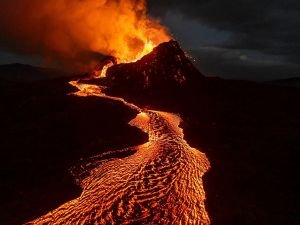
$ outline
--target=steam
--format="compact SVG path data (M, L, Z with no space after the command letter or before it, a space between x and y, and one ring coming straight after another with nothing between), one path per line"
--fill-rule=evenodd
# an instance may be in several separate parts
M156 45L169 39L167 32L158 22L152 19L147 16L145 0L6 0L8 1L0 0L0 45L5 46L18 53L41 55L47 63L61 63L65 66L70 67L86 67L93 66L101 55L112 55L119 59L119 61L124 62L135 59L138 54L143 51L146 45L150 43Z

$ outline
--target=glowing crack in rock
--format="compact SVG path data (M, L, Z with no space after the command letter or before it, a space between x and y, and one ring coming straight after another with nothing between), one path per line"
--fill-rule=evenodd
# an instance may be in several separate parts
M123 102L128 107L138 110L139 114L129 124L140 129L149 135L149 141L142 145L119 150L121 152L131 150L133 154L125 158L119 159L103 157L106 153L89 159L87 163L81 165L82 173L78 173L73 173L83 190L81 196L62 205L56 209L27 224L121 224L192 224L207 225L211 223L205 208L205 192L203 186L202 176L210 168L210 164L205 155L198 150L190 147L184 139L183 130L179 126L181 119L178 115L165 112L147 110L143 110L133 104L127 103L124 99L107 96L101 92L101 86L80 83L79 81L73 81L69 83L80 90L73 94L81 97L96 96ZM81 176L83 172L89 175Z

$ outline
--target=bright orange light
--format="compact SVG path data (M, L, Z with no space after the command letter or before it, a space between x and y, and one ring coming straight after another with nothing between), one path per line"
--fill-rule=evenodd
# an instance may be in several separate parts
M112 62L107 63L109 64L104 65L101 71L99 71L99 74L101 75L94 77L97 78L102 78L106 77L106 75L108 68L109 68L115 64Z
M163 42L169 41L171 39L166 28L157 21L147 15L146 0L44 0L40 1L36 0L19 0L17 10L15 5L10 3L5 4L5 11L2 16L7 23L0 32L10 43L19 45L14 47L23 51L42 55L47 62L52 62L63 61L67 66L84 67L83 69L90 69L98 63L98 54L116 57L119 63L122 63L135 61L151 51L154 47Z
M78 91L72 94L83 97L92 96L101 96L103 95L101 91L101 87L97 85L85 84L81 83L77 81L70 81L69 84L79 89L78 90Z
M117 3L106 1L104 8L104 17L111 18L116 22L108 26L103 20L103 16L96 12L89 15L89 23L99 25L92 31L95 38L89 43L89 47L92 51L102 53L106 55L111 55L117 58L118 63L124 63L135 62L153 50L153 48L163 42L169 41L171 38L168 33L166 28L159 24L159 22L152 19L147 15L146 3L145 0L137 1L125 0L121 0Z
M156 46L152 41L150 41L146 40L144 44L144 46L143 50L136 55L134 59L120 59L120 63L135 62L142 58L144 56L150 53Z

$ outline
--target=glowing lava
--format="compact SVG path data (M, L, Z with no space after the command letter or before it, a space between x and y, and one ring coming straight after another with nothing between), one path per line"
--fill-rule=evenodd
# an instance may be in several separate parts
M80 165L80 174L73 169L73 174L83 190L81 196L65 204L43 216L27 224L116 224L196 224L207 225L211 223L205 208L205 192L203 186L202 176L211 167L205 155L198 150L190 147L184 139L183 131L179 126L181 119L178 115L165 112L143 110L121 98L106 96L101 90L101 86L80 83L79 81L73 81L69 83L78 88L78 92L72 94L81 97L94 96L116 100L140 112L129 124L136 127L149 134L149 141L142 145L120 150L116 152L132 151L132 155L122 159L109 158L109 152L89 159L86 163ZM106 159L103 159L104 154Z
M126 61L126 60L122 62L122 61L121 59L120 63L124 63L135 62L142 58L144 56L148 54L153 51L153 49L157 46L151 41L147 40L144 42L144 46L142 51L137 54L133 60Z
M92 161L88 164L95 164L95 168L88 170L89 176L79 182L84 191L80 197L65 204L28 224L211 224L204 205L205 197L202 181L202 176L209 168L209 163L204 154L190 147L183 139L183 133L178 127L179 117L168 113L149 111L145 111L138 115L130 124L138 127L149 133L149 143L132 148L138 152L124 159L116 159L100 161Z

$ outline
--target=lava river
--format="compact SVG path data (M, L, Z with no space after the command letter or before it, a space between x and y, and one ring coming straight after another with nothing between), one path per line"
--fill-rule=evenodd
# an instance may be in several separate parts
M137 127L149 135L149 141L142 145L120 150L121 151L133 151L131 155L121 159L111 158L100 155L89 159L85 164L80 166L81 172L75 176L83 190L81 196L62 205L56 209L26 224L129 224L199 224L206 225L211 223L205 208L205 192L203 186L202 177L211 165L205 155L198 150L190 147L184 139L183 131L179 126L181 120L179 116L171 113L147 110L143 110L133 104L127 103L124 99L107 96L101 92L101 88L95 85L85 84L75 81L70 83L80 90L73 95L82 96L96 96L121 101L126 105L139 111L138 115L129 124Z

